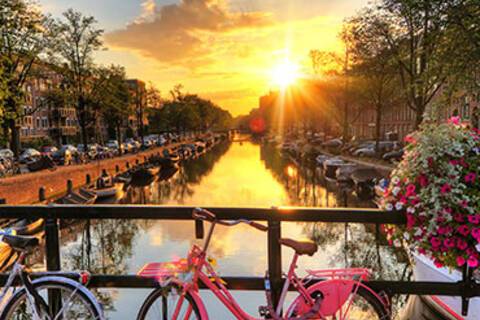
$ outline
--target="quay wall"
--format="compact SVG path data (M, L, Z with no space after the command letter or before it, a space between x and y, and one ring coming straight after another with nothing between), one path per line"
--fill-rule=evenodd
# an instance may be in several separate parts
M32 204L38 202L38 194L41 187L45 188L47 198L57 197L63 195L66 191L66 182L68 179L72 180L74 188L85 184L88 173L92 179L92 181L98 177L104 168L109 174L115 174L115 169L118 164L120 172L125 171L127 162L132 166L138 161L143 164L144 158L162 151L164 147L159 147L134 154L127 154L120 157L95 161L85 164L65 166L58 166L55 171L46 170L18 175L0 179L0 199L5 199L7 204Z

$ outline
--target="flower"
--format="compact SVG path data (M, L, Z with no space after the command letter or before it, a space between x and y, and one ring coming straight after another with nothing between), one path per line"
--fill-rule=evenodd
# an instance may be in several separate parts
M448 123L455 125L460 125L461 121L460 117L458 116L452 116L448 121Z
M479 261L478 260L475 256L471 255L471 257L470 255L467 261L468 266L471 268L475 268L479 265Z
M443 184L443 185L440 190L441 193L443 194L451 192L452 189L450 184L447 183Z
M406 226L396 226L387 237L389 243L396 244L401 243L413 248L430 259L438 266L453 268L466 265L480 267L480 211L478 207L480 200L480 193L477 185L480 180L479 176L480 130L473 130L461 124L459 117L455 117L442 124L430 122L422 124L418 130L406 137L405 141L409 143L406 147L402 160L392 173L390 183L385 189L389 191L383 194L382 207L387 210L405 210Z
M466 183L474 183L476 178L476 174L472 172L471 172L467 174L464 179Z
M459 267L463 266L466 262L465 258L463 256L459 256L456 258L457 266Z

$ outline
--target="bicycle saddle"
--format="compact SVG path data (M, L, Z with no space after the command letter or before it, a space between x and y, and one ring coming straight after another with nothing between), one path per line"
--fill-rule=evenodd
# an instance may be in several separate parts
M11 247L16 250L24 250L31 249L39 244L39 239L35 237L31 236L6 235L3 235L3 237L2 241Z
M317 244L313 242L309 241L298 241L291 239L285 238L281 238L279 242L281 244L291 248L298 254L301 255L307 255L311 256L317 252L318 248Z

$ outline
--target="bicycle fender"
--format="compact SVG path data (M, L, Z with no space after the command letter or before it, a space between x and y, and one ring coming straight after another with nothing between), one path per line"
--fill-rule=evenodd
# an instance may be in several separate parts
M103 309L92 292L91 292L84 286L78 282L73 280L69 278L57 276L45 276L47 277L43 277L33 280L31 283L35 285L49 282L53 281L54 282L61 282L66 283L76 288L77 290L82 292L87 298L93 302L97 311L101 316L101 319L105 319Z

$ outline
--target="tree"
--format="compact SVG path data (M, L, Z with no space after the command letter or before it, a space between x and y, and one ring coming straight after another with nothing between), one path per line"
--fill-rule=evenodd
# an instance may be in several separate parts
M451 25L446 10L457 0L423 0L419 1L407 0L383 0L378 7L369 9L376 11L377 16L382 18L382 23L378 25L377 37L382 37L388 44L395 58L406 102L416 115L416 127L421 123L427 107L435 97L446 84L454 85L458 74L464 72L466 66L461 59L451 59L462 54L462 47L459 43L457 38L451 35Z
M95 103L100 111L104 119L106 119L109 127L114 129L119 146L122 142L122 128L132 111L130 107L130 92L126 80L125 68L119 66L112 65L105 68L100 68L99 73L102 75L96 78L100 82L94 98Z
M98 82L94 84L94 78L95 66L93 60L93 54L102 48L102 44L101 37L104 31L95 27L97 22L93 16L84 16L80 13L70 9L63 14L63 19L57 20L56 27L57 33L55 51L53 55L54 59L63 64L63 73L65 77L66 84L66 88L74 101L81 133L82 141L85 146L88 144L88 125L95 119L92 116L92 104L89 104L90 98L98 87Z
M359 92L365 105L362 109L371 108L375 111L375 143L376 152L379 153L379 142L381 138L381 127L382 117L386 109L393 104L398 103L398 78L396 72L394 56L390 47L383 37L378 37L378 30L383 28L383 19L373 12L367 10L350 19L348 22L350 26L349 31L349 36L353 65L353 74L358 77L361 88Z
M41 107L48 110L50 127L51 126L54 131L51 131L53 140L59 145L63 144L62 138L62 134L60 128L63 124L61 122L61 114L60 109L65 108L71 103L68 96L62 86L58 88L52 88L42 94L42 102Z
M34 2L29 0L0 0L0 60L2 72L2 77L6 90L3 90L3 107L0 121L5 131L10 131L10 147L17 156L20 148L19 122L26 114L23 107L24 99L24 87L29 77L32 73L35 65L50 46L53 35L50 19L42 14ZM30 110L31 114L36 110Z

